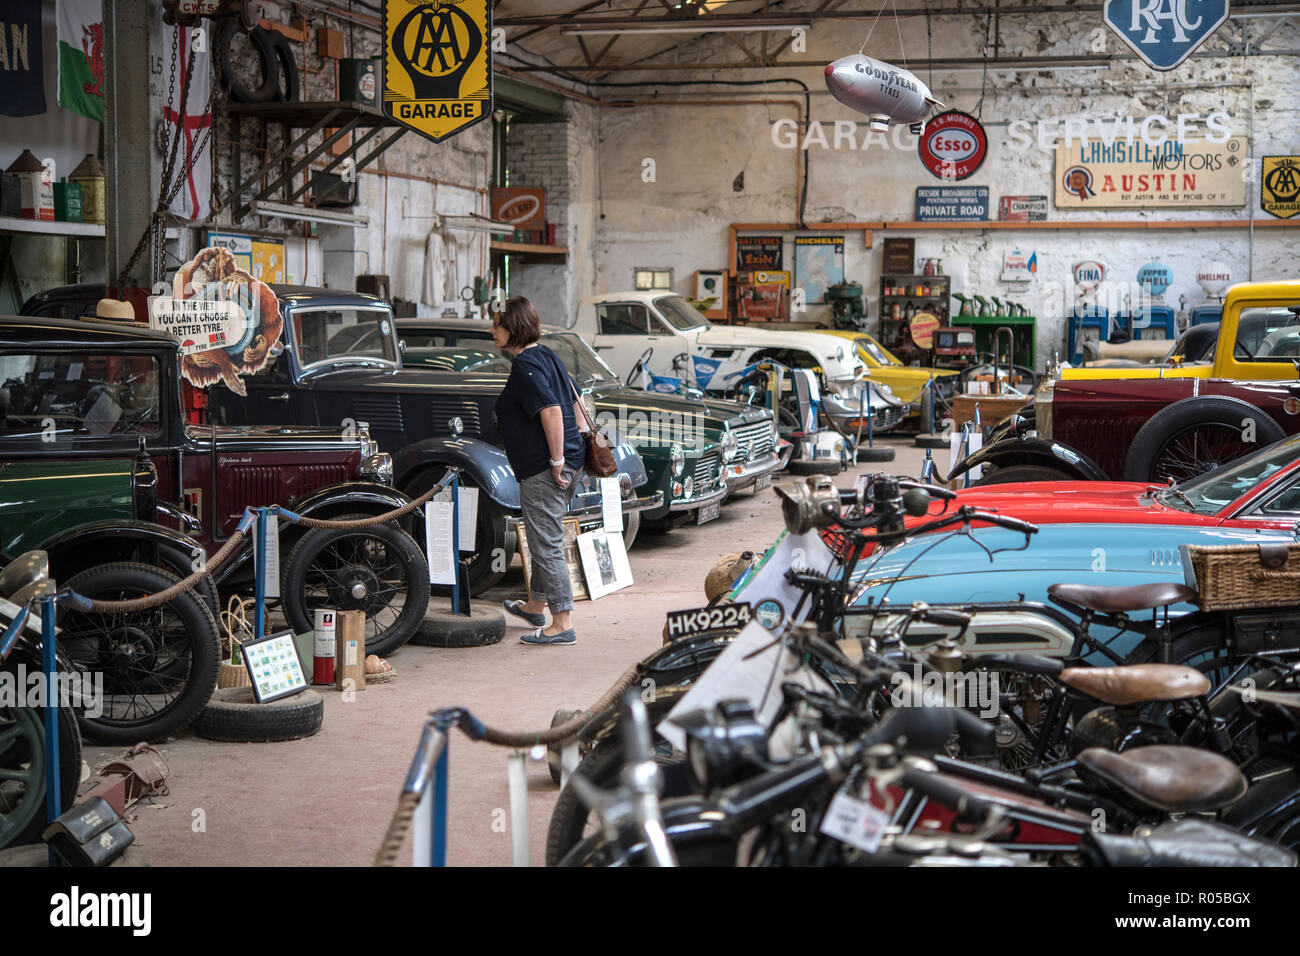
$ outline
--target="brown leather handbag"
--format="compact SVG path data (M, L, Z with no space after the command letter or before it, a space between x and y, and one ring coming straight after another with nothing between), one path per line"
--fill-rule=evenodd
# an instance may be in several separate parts
M585 438L585 471L590 475L598 477L610 477L616 473L617 468L614 456L604 437L596 427L575 385L571 380L576 402L581 409L587 428L583 433Z

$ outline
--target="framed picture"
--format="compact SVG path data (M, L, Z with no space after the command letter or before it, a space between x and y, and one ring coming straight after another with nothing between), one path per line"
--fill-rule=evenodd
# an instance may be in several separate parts
M573 600L590 600L578 547L580 524L578 518L565 518L563 522L563 550L570 577ZM532 576L531 557L525 524L521 523L517 528L518 549L521 557L526 589L531 600L531 580Z
M695 293L694 298L698 301L715 299L704 313L706 318L725 318L727 313L728 295L728 274L720 269L695 272Z
M256 700L260 703L283 698L307 689L308 685L298 654L292 630L286 630L255 641L242 644L240 648Z
M578 536L577 540L588 590L593 600L633 584L631 570L621 532L607 532L603 530L595 530Z

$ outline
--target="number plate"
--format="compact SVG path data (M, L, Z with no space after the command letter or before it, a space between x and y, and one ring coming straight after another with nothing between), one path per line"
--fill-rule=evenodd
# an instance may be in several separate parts
M720 501L715 501L699 506L697 517L697 524L703 524L719 517L720 513Z
M771 486L773 478L772 473L768 471L768 473L761 475L756 479L754 487L756 491L765 489Z
M712 630L742 627L750 621L752 616L751 605L747 603L735 603L723 605L671 612L666 615L669 640L672 640Z

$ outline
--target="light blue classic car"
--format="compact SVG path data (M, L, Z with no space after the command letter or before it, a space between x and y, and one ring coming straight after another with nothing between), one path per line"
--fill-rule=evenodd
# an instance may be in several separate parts
M1049 603L1048 587L1061 582L1106 586L1128 586L1158 582L1190 583L1179 548L1184 545L1219 546L1295 540L1289 532L1273 530L1239 530L1211 527L1123 524L1060 524L1042 525L1026 547L1024 534L998 528L978 528L971 535L943 533L916 537L866 558L854 573L853 606L884 600L905 607L916 600L930 603L1007 602L1025 601ZM1119 654L1127 654L1139 640L1130 632L1111 645ZM1177 604L1169 609L1172 617L1198 610L1191 604ZM1094 626L1093 634L1102 639L1116 632Z

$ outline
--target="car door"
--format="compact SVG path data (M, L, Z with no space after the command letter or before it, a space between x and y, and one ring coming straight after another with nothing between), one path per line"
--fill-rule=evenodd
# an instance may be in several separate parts
M657 319L653 318L648 307L642 302L608 302L598 304L596 308L597 324L593 347L624 381L646 348L655 349L651 363L665 357L658 355L665 333Z

